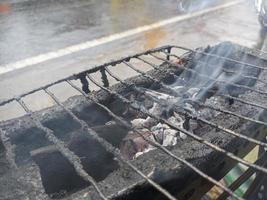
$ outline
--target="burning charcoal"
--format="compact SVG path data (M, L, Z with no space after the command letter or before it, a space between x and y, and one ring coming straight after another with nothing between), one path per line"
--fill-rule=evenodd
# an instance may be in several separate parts
M125 139L123 139L122 144L121 142L120 149L122 154L125 159L129 160L133 160L138 152L141 153L148 149L150 145L149 144L144 138L137 133L133 132L129 132L129 133ZM144 129L140 130L143 134L144 137L150 137L152 133L148 130L147 129Z
M122 142L120 147L122 155L128 160L131 160L141 155L154 149L156 148L151 145L141 136L138 133L130 132L127 136ZM150 131L146 129L139 130L143 133L143 136L148 138L148 139L158 143L164 146L173 146L177 144L177 131L172 129L167 125L166 124L158 123L158 124L152 127ZM173 123L175 123L179 122L173 117L168 120L175 122ZM181 138L185 139L186 136L180 133ZM136 122L139 120L139 121L143 121L143 119L137 119L136 118ZM182 125L182 121L179 123L181 127Z
M188 62L184 59L177 59L172 61L171 62L178 65L184 65Z

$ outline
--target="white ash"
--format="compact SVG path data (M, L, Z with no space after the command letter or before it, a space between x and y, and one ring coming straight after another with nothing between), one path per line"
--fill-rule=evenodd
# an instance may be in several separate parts
M170 117L168 120L170 123L175 125L181 128L183 128L183 123L184 125L185 120L182 119L178 114L174 112L174 116ZM176 131L179 132L179 137L184 140L187 138L187 135L180 131Z
M171 146L175 146L179 140L185 140L187 137L187 135L180 131L175 130L171 128L165 124L159 123L154 119L150 117L145 118L147 119L139 118L135 119L131 121L133 127L139 130L145 134L148 138L148 139L158 143L165 147ZM146 90L146 93L153 97L155 99L161 100L165 104L163 105L154 102L152 107L149 112L157 116L161 116L164 110L170 109L174 104L182 102L181 100L187 99L195 99L200 90L199 88L186 88L182 86L175 86L174 89L182 94L181 97L176 97L163 93L158 92L151 90ZM179 105L181 105L185 111L197 116L207 119L211 119L219 114L220 112L214 110L208 109L196 109L192 104L188 103L183 103ZM185 129L184 125L186 121L184 117L177 113L173 111L173 115L166 120L171 124L180 128ZM141 155L152 150L157 149L152 145L147 143L146 145L142 145L142 148L136 148L139 150L134 154L134 159ZM207 99L205 103L209 105L213 105L217 106L222 105L221 98L216 97L212 97ZM198 124L196 120L192 120L187 121L188 125L188 131L193 132L198 128Z
M140 129L142 128L147 127L154 121L152 118L148 117L147 119L143 119L141 118L132 120L132 124L134 127L142 130L141 132L145 132L150 131L151 133L152 134L148 136L148 139L152 141L160 144L165 147L171 146L175 146L176 145L178 140L181 139L186 139L187 137L185 134L179 131L172 129L167 125L165 124L159 123L153 126L148 130L148 129ZM166 120L172 124L181 128L183 128L184 121L176 112L175 116L172 116ZM141 151L137 152L134 157L135 158L156 148L153 145L149 144L146 148ZM150 110L152 110L158 107L160 105L154 105L152 109Z
M170 146L175 146L178 140L185 140L187 137L187 135L180 131L175 130L169 127L168 125L156 122L156 120L150 117L145 118L147 119L139 118L135 119L131 121L133 127L137 129L142 130L142 132L147 133L148 130L152 133L148 137L149 140L156 142L160 144L165 147ZM172 102L168 105L173 105L175 99L177 102L177 97L170 96L170 95L154 91L147 90L146 93L150 95L159 100L163 100L166 102ZM183 117L178 114L174 112L173 116L170 117L166 120L170 123L180 128L184 129L183 125L185 121ZM154 102L152 107L149 112L159 117L166 108L165 107ZM135 154L135 158L156 148L152 145L148 143L148 146ZM195 92L193 89L189 90L190 94ZM188 104L188 108L192 109L190 104ZM182 87L178 89L183 89Z
M143 127L147 128L152 127L156 122L156 120L150 117L145 118L147 119L139 118L135 119L131 121L133 127L136 128L145 128ZM150 109L149 110L150 113L152 113L157 116L161 115L162 111L162 107L158 104L157 103L153 103L153 107Z
M135 128L140 129L146 127L150 127L148 126L152 123L150 122L154 120L149 117L145 118L147 119L138 118L131 121L132 126Z

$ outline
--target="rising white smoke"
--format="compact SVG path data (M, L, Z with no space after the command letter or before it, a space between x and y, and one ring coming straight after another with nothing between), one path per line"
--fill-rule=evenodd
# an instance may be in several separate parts
M184 12L188 13L199 10L206 8L213 5L215 5L221 0L178 0L178 10Z

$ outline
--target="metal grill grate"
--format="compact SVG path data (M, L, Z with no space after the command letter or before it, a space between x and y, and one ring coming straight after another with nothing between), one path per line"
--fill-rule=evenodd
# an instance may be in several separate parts
M267 83L263 76L256 76L245 74L238 74L235 68L227 69L223 69L223 72L231 75L236 74L243 79L254 81L260 84L259 88L249 85L241 84L231 81L219 80L206 74L201 73L193 68L187 67L191 64L209 65L206 63L191 56L205 56L211 58L215 58L236 65L240 65L245 69L251 69L260 70L262 75L266 70L266 61L263 59L265 55L262 52L254 51L239 47L239 51L243 51L247 54L261 60L261 67L257 64L249 63L239 60L214 54L202 49L194 50L182 47L174 46L165 46L104 64L78 74L65 78L10 99L0 102L0 107L14 101L18 103L25 111L36 127L44 132L47 139L56 146L58 150L73 166L77 174L85 181L91 184L94 188L100 199L105 199L117 198L124 195L131 195L131 193L127 194L127 191L133 190L138 184L130 185L123 189L112 194L103 191L103 184L99 185L98 181L94 179L92 174L87 173L82 164L81 159L70 150L65 143L55 135L53 130L47 127L29 108L23 100L24 97L39 91L43 91L74 120L80 124L82 130L99 143L109 152L124 165L120 167L130 168L133 172L137 174L148 184L167 198L172 200L193 198L187 190L185 196L176 196L173 191L169 191L168 187L141 170L131 161L124 158L119 149L98 135L98 133L91 128L86 121L80 118L69 108L62 103L56 95L51 92L49 88L54 85L64 82L76 90L88 100L109 114L112 119L122 126L138 134L150 144L165 154L168 158L184 165L193 171L205 180L220 188L223 192L218 199L226 199L229 195L241 200L245 198L239 196L234 192L245 180L256 172L267 174L266 162L264 160L265 152L257 162L251 163L240 157L238 153L226 149L222 146L185 128L182 128L176 124L170 122L162 117L150 112L144 105L135 100L127 98L122 93L115 90L114 87L109 87L111 78L115 79L119 84L125 88L130 88L131 91L144 96L148 99L164 107L168 106L168 100L164 100L158 99L154 96L148 94L146 88L127 80L123 80L111 70L118 65L124 65L137 73L142 78L173 95L179 95L177 91L161 79L143 71L134 64L131 60L136 60L151 67L154 72L170 77L184 84L189 84L186 80L180 76L181 72L189 73L201 79L206 80L203 84L198 86L202 89L207 89L206 81L212 81L221 86L231 86L238 89L265 97L267 93L266 88ZM111 109L92 94L88 80L113 98L119 100L130 108L143 115L148 116L188 136L192 141L196 141L211 149L219 155L235 163L241 163L249 168L237 181L235 181L229 188L203 170L182 156L174 153L168 148L157 142L147 137L122 116L117 115ZM183 110L183 106L177 103L173 103L173 109L188 120L194 120L203 124L215 130L214 135L218 132L222 132L228 137L237 139L242 142L242 147L236 147L237 151L243 148L250 150L257 145L266 149L267 145L264 141L267 123L264 119L264 116L267 106L256 100L252 101L245 99L243 94L237 95L231 95L223 93L218 93L217 95L231 102L238 102L240 106L245 105L260 111L264 114L258 119L243 115L233 111L213 105L208 104L198 99L189 99L187 103L209 110L218 112L225 115L235 117L245 123L249 122L254 125L259 125L254 134L246 135L238 132L233 128L225 127L217 123ZM6 152L10 165L17 169L14 152L8 137L6 127L2 126L0 130L2 141L6 149ZM102 84L94 79L91 74L99 71L101 74ZM183 50L187 52L184 56L179 56L174 53L178 50ZM73 81L79 79L83 87L76 86ZM174 68L176 70L165 70L164 65ZM163 65L154 64L159 62L164 63ZM251 146L245 146L248 142Z

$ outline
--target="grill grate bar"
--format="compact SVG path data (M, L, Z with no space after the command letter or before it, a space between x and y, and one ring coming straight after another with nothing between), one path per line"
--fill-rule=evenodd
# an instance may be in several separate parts
M249 101L244 100L240 98L228 95L224 95L220 94L220 96L222 96L226 98L232 99L239 102L243 103L250 106L254 106L255 107L265 109L263 110L267 109L267 107L263 105L259 104Z
M107 78L107 76L105 72L105 70L103 67L100 71L101 75L101 77L103 84L105 87L109 87L109 82Z
M213 110L226 114L238 117L238 118L258 124L262 125L267 126L267 123L265 122L254 119L247 117L244 116L228 110L215 107L215 106L208 105L195 100L189 100L191 101L202 107L203 107Z
M230 185L229 188L234 191L238 189L244 182L252 176L255 172L253 169L249 168L246 171ZM256 162L254 163L259 164L266 166L267 162L266 157L266 152L264 152L261 157L260 156ZM227 199L229 195L225 192L224 192L215 200L223 200Z
M108 199L105 196L101 191L98 186L96 182L83 168L80 158L67 148L64 142L57 138L54 134L52 130L46 127L35 117L34 117L32 112L23 101L22 99L18 100L17 101L26 112L27 114L32 120L35 123L36 127L45 132L45 135L48 140L53 143L63 156L64 154L65 158L67 158L69 162L73 165L75 170L77 174L87 182L91 183L97 192L101 199L106 200Z
M230 58L225 57L223 56L219 56L215 54L209 53L203 52L205 51L194 50L192 49L179 46L173 46L173 48L180 49L187 51L193 52L198 54L202 54L207 56L216 58L229 61L239 64L243 65L248 67L255 68L263 70L267 70L265 69L267 68L259 66L240 61Z
M189 167L201 176L212 183L216 185L222 189L227 193L232 196L236 197L238 199L243 199L239 197L230 190L219 182L207 175L190 163L184 159L180 157L177 156L164 147L158 143L151 140L144 136L139 130L135 128L126 121L112 112L112 111L102 104L98 103L93 97L85 93L80 89L69 81L68 82L69 84L78 91L84 96L95 103L103 109L108 112L110 116L114 118L118 123L134 131L140 135L141 137L152 145L158 148L170 156L174 159L184 164ZM90 77L89 79L98 86L100 87L96 81L92 78ZM119 158L124 162L128 163L130 162L126 161L122 158ZM110 71L107 69L105 70L112 76Z
M184 115L187 118L195 120L200 121L214 128L222 131L229 134L246 140L260 146L267 147L267 143L265 143L261 141L255 139L236 132L216 124L205 119L200 117L194 116L189 113L185 112L183 112L179 109L176 109L177 113L180 114ZM196 101L193 102L198 103L198 105L204 106L211 109L226 113L227 114L231 114L238 117L242 119L245 119L249 121L265 125L266 127L267 125L267 124L263 122L256 120L251 119L231 112L230 111L226 111L221 109L217 109L213 107L203 104L201 104ZM166 106L168 105L168 100L167 102L161 101L146 93L142 89L137 87L138 86L134 86L133 89L138 92L144 95L150 99L154 101L155 101L161 105ZM111 71L107 69L107 72L115 79L125 85L129 86L125 81L121 80L118 76L114 75ZM182 108L182 107L176 104L173 104L173 106L180 108Z
M244 139L250 142L263 147L267 147L267 143L257 140L251 137L249 137L240 133L238 133L232 130L219 125L215 123L209 121L201 117L198 117L193 115L189 113L180 111L179 108L181 108L183 107L177 104L172 104L177 108L176 111L179 115L180 114L184 115L187 119L190 119L202 122L218 130L220 130L228 134ZM224 110L210 106L206 105L207 104L200 103L196 101L192 101L203 107L209 108L209 109L218 111L223 113L228 114L239 117L241 119L245 119L245 120L260 124L265 125L266 127L266 123L246 117L237 114L226 110ZM168 105L168 101L164 102L156 99L152 96L149 97L149 95L145 94L147 97L155 101L161 105L165 105L164 106Z
M63 82L68 84L82 94L88 101L94 103L109 114L115 121L136 133L149 143L169 156L176 161L183 164L191 169L205 179L224 190L223 196L232 196L240 200L245 198L237 196L231 186L227 187L207 174L202 171L186 160L174 154L164 146L146 136L138 129L137 129L130 123L121 117L113 113L108 107L101 103L92 95L88 94L90 92L88 78L97 86L135 110L160 122L169 126L170 128L181 132L198 142L205 145L214 150L237 162L248 166L250 171L255 170L267 174L267 169L264 163L257 162L251 163L199 136L166 120L152 113L136 100L129 100L122 95L109 88L109 82L106 72L120 83L134 90L139 94L143 94L152 101L165 106L171 103L167 100L160 100L151 95L146 92L147 90L134 84L130 84L112 73L108 67L112 67L118 64L123 64L127 66L140 74L142 78L144 77L152 81L162 88L166 90L168 94L175 96L180 96L174 89L158 79L153 77L139 69L130 63L131 59L137 59L149 65L154 69L160 72L171 75L179 80L185 85L189 83L172 72L167 72L157 65L148 61L141 57L145 55L150 56L158 60L163 61L182 70L192 72L203 78L240 88L252 91L260 94L267 95L267 92L231 82L214 79L193 69L185 68L181 62L170 62L172 56L179 59L187 61L194 61L190 59L188 60L170 53L172 48L176 48L225 60L240 64L248 67L266 70L264 67L242 62L237 60L197 50L192 50L187 48L175 46L166 46L159 48L150 50L101 65L82 72L78 74L62 79L9 99L0 102L0 107L13 101L16 101L25 110L27 114L36 125L36 127L43 131L47 139L54 144L61 154L68 159L70 163L74 166L76 173L86 181L91 183L98 195L104 200L113 199L114 195L107 197L103 194L98 184L84 169L80 159L76 154L66 147L65 143L55 136L53 131L47 127L35 116L22 99L24 97L39 91L43 91L51 98L76 121L80 124L82 129L86 131L92 138L100 143L105 149L111 153L123 164L142 177L142 181L145 181L169 199L176 200L178 199L151 178L151 172L147 176L134 165L123 157L118 149L101 137L92 129L88 125L85 121L79 118L56 97L49 89L52 86ZM172 103L176 109L175 112L182 115L186 118L202 122L216 129L245 140L260 146L267 147L267 143L258 140L234 131L183 110L181 105ZM267 127L267 123L224 109L219 108L214 105L208 105L199 101L189 100L190 103L194 103L201 107L237 117L244 120L262 125ZM5 131L0 128L0 138L3 142L6 152L8 161L12 167L16 168L15 156L12 145L6 136ZM243 103L244 104L267 110L266 106L228 95L222 94L217 95ZM242 74L237 74L241 77L248 79L254 80L267 85L267 82L256 77ZM91 77L89 74L100 71L102 84ZM82 85L82 89L75 85L72 80L80 79ZM116 193L117 195L137 185L134 184ZM167 59L160 57L156 53L164 53ZM231 71L223 69L222 71L226 73L236 73L236 71ZM201 64L207 64L201 61L195 61ZM205 86L203 83L202 90Z
M237 75L243 78L251 79L262 83L266 85L267 85L267 82L258 78L254 76L251 76L240 74ZM167 53L166 51L162 51L162 53L166 54L166 55L171 57L171 56L176 58L178 59L182 59L181 57L174 54ZM226 73L237 74L237 72L235 71L228 70L224 69L221 70ZM203 65L211 66L211 64L206 63L202 61L196 60L198 61L194 61ZM192 62L192 60L188 59L185 60L188 62Z
M253 102L247 101L238 97L236 97L228 95L222 94L218 94L218 96L220 96L224 97L228 99L232 99L239 102L243 103L247 105L252 106L266 110L267 110L267 107ZM267 124L267 123L260 121L249 118L247 118L243 116L237 114L226 110L218 109L217 111L223 110L221 111L223 112L227 112L227 114L232 114L238 116L236 117L240 116L240 118L246 119L246 120L261 124L266 126ZM148 64L156 70L161 71L162 71L159 67L154 64L147 61L141 58L136 58L143 61ZM197 104L204 106L208 106L208 105L202 103L202 105L199 101L195 101L195 103L199 103ZM178 79L186 83L189 83L184 80L177 76L176 75L177 79ZM209 105L210 109L216 109L211 106L210 107ZM168 73L167 71L168 74L173 75L173 73ZM202 89L205 87L201 87ZM191 101L193 101L192 99Z
M154 69L160 72L165 73L166 73L165 71L160 68L160 67L155 64L148 61L140 57L136 57L136 59L140 60L145 63L152 67ZM169 74L175 78L181 81L181 83L184 83L185 85L186 81L182 79L174 73L172 72L168 72L168 74Z
M89 88L89 83L86 78L85 74L81 74L80 76L79 74L79 78L82 85L82 90L86 93L90 93L91 92Z
M0 106L3 106L13 101L15 101L19 100L24 97L30 95L39 91L43 89L43 88L47 88L52 86L63 82L69 79L73 79L73 76L71 76L66 78L50 83L46 85L32 90L28 92L22 94L18 96L7 99L0 102Z
M195 120L200 121L217 129L229 134L246 140L260 146L267 147L267 143L263 142L236 132L216 124L216 123L211 122L203 118L195 116L187 112L182 112L178 109L179 114L181 114L191 119ZM238 117L238 118L242 119L259 124L266 126L267 126L267 123L247 117L238 114L227 110L218 108L202 103L198 101L194 100L191 99L190 101L203 107L210 108L208 109L219 111L219 112L227 114ZM157 103L166 105L166 103L168 104L169 102L160 101L149 95L145 93L142 89L135 87L134 88L135 90L139 92L151 99L151 97L153 101L157 101ZM113 74L110 70L107 69L108 73L114 78L118 81L124 84L127 84L117 76ZM127 66L131 66L132 69L137 69L132 65L127 63ZM175 107L182 108L181 106L177 104L173 104ZM140 73L140 70L136 70L136 71ZM163 82L162 85L164 85ZM173 90L172 87L171 90ZM229 98L231 97L230 95Z
M239 102L243 103L247 105L254 106L258 108L267 109L267 107L256 103L247 101L238 97L230 96L231 95L217 94L220 96L230 99L232 99ZM156 65L145 60L140 57L138 57L136 58L151 66L152 68L153 66L153 69L163 72L163 70L161 69ZM166 72L169 73L167 74L173 75L178 79L186 84L187 82L179 77L173 73ZM204 87L205 86L201 87L204 88Z
M221 94L216 94L218 95L229 99L233 99L245 104L258 107L259 108L267 109L267 107L261 105L246 101L237 97ZM164 72L159 68L160 67L156 65L143 59L140 57L136 58L138 59L149 65L150 65L153 69ZM173 75L178 79L184 83L186 84L189 83L182 79L178 76L172 73L167 72L167 74ZM176 64L169 61L162 59L168 63L174 65ZM179 65L178 67L182 67L186 72L188 69L184 67ZM207 88L204 83L201 87L203 89ZM193 69L193 73L197 73L195 74L200 75L194 70ZM213 80L219 82L221 82L216 79ZM227 82L226 84L232 85L232 84ZM157 59L159 59L161 60L162 58L157 57ZM243 86L241 85L235 84L237 85L241 87ZM252 90L252 91L257 92L257 91ZM205 78L207 77L203 77L201 78ZM153 54L152 56L154 57ZM246 89L248 88L243 88ZM259 79L258 80L259 82Z
M207 79L217 82L230 85L238 88L249 90L260 94L267 95L267 92L262 91L260 90L254 89L250 87L242 85L236 84L232 82L225 81L219 80L212 78L211 78L208 76L198 72L192 69L187 68L179 64L173 63L167 60L168 59L161 58L153 54L150 54L152 57L157 58L157 59L168 63L169 64L171 64L184 69L184 70L189 71L193 73L198 75L199 76L204 78Z
M143 76L151 80L155 83L159 85L160 86L165 89L172 94L176 96L180 95L174 90L170 87L164 84L160 81L145 73L140 70L139 70L129 63L125 61L123 61L123 63L135 71L139 73ZM106 69L107 71L107 68Z
M54 97L53 98L56 102L59 105L66 111L78 122L84 127L91 136L95 139L107 150L113 154L117 158L122 162L131 168L135 172L138 174L155 188L169 199L172 200L178 200L173 196L166 190L147 176L144 174L132 164L124 159L117 148L114 147L109 143L103 139L99 137L95 131L89 128L87 124L82 120L77 117L68 109L61 103L59 101L52 93L48 94ZM131 127L128 123L117 116L113 113L105 106L99 103L93 98L81 90L70 81L67 81L70 85L88 99L92 101L109 113L112 117L116 119L116 121L125 126L128 128L132 128Z
M79 73L80 74L75 74L67 77L45 85L40 87L24 93L18 96L13 97L8 99L2 100L0 102L0 106L2 106L9 103L13 101L15 101L29 95L39 91L50 87L57 84L64 82L68 80L74 80L78 79L81 74L97 72L99 70L100 70L106 66L113 66L120 63L125 60L129 60L133 58L135 58L142 55L146 55L150 53L162 51L160 50L167 50L173 47L168 45L167 45L165 46L148 50L144 52L124 57L120 59L111 61L98 66L93 67L87 70L85 70Z
M153 114L148 111L147 109L140 105L135 101L130 101L121 95L107 88L102 86L97 82L89 75L86 76L95 84L102 89L122 100L125 103L129 105L134 109L138 111L167 125L171 128L175 130L179 131L185 134L195 140L203 144L204 144L212 149L221 153L232 159L249 167L251 167L258 171L263 172L267 174L267 169L263 167L249 162L236 156L232 153L225 150L215 145L201 137L196 135L193 133L177 126L172 123L168 122L168 121Z

